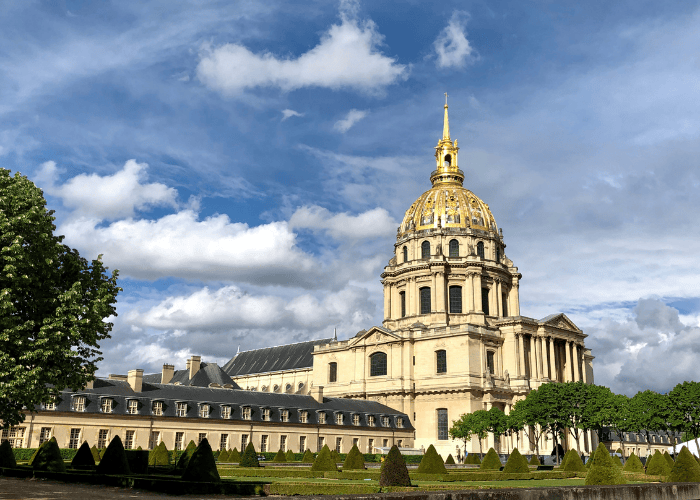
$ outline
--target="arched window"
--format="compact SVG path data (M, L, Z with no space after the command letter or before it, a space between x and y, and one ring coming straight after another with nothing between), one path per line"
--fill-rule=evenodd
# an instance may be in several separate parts
M423 287L425 288L420 288L419 292L420 296L420 314L430 314L431 310L431 291L429 287Z
M403 261L404 263L408 262L408 250L406 246L404 246L403 249Z
M449 307L450 313L462 313L462 287L458 286L449 286Z
M481 259L485 258L484 243L480 241L480 242L477 243L477 254Z
M329 364L329 382L336 382L337 380L337 364L336 362L332 362L330 363Z
M378 352L370 355L370 376L380 376L387 375L387 355L382 352Z
M428 241L424 241L421 245L421 258L424 259L429 259L430 257L430 244Z
M436 353L436 373L446 373L447 369L446 350L437 350Z
M451 154L450 156L449 154L445 156L444 161L444 165L447 167L451 166Z
M286 384L285 388L285 392L289 393L291 391L292 387L292 385L288 383L289 384Z
M275 384L273 387L273 392L278 392L279 390L279 385Z
M454 239L449 242L449 257L459 257L459 242L455 239Z

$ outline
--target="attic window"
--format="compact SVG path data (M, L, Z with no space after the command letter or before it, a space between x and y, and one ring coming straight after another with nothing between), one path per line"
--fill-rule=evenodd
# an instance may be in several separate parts
M161 401L154 401L152 404L152 411L153 415L158 416L162 416L163 414L163 402Z
M178 402L177 404L176 402L176 416L179 417L185 417L187 413L187 403L182 402Z
M336 413L336 424L339 425L343 425L343 414L341 413Z
M199 417L202 418L209 418L211 405L207 404L200 404L199 411Z
M273 387L273 392L278 392L279 390L279 385L275 384Z
M264 385L261 387L261 391L263 392L267 392L268 387Z
M383 427L389 427L390 425L390 420L388 416L382 416L381 418L381 422Z
M319 412L318 415L318 420L319 424L325 424L326 422L326 413L322 412Z
M249 407L243 407L242 410L242 418L245 420L251 420L251 408Z
M138 400L129 400L127 406L127 413L130 414L138 414L138 410L139 404Z
M114 400L110 398L102 398L101 405L101 411L104 413L111 413L113 412L114 404Z
M231 417L231 407L227 405L225 405L221 407L221 418L224 419L230 419Z
M282 422L288 422L289 420L289 410L288 410L285 409L280 411L280 418Z
M300 411L299 412L299 417L300 423L307 423L308 421L308 411L302 410Z
M83 396L74 396L73 399L73 410L77 412L84 412L85 410L85 406L86 398Z
M290 384L286 384L285 389L286 392L290 392L292 389L292 385Z
M265 421L270 421L270 409L268 408L263 408L262 411L262 420Z
M396 427L398 428L402 428L403 426L403 418L401 417L397 417L396 420Z

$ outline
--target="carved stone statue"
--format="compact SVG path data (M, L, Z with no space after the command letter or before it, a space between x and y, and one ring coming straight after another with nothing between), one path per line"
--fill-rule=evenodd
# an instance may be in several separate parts
M508 370L505 370L504 373L504 380L506 385L509 386L510 384L510 378Z

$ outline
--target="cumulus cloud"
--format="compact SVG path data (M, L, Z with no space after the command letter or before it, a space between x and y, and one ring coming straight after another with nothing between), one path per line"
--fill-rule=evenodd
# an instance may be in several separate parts
M269 52L257 54L242 45L230 43L214 48L204 48L197 69L198 78L205 86L228 95L237 95L245 90L260 87L272 87L287 91L308 87L319 87L335 89L349 89L369 93L374 93L395 82L407 77L407 67L397 63L396 59L386 56L379 49L384 37L377 31L375 23L370 20L360 22L349 14L347 9L341 12L341 23L332 25L322 37L318 45L296 58L280 58Z
M390 239L394 233L398 224L384 208L377 208L355 215L344 213L331 214L327 209L313 205L298 208L289 220L290 229L307 229L317 232L326 232L337 241L356 241L380 237Z
M440 68L457 67L462 67L474 59L474 50L470 44L466 37L466 25L469 18L468 12L460 11L454 11L450 19L448 24L442 31L434 42L434 48L437 55L436 65Z
M284 109L283 111L282 109L283 118L282 116L282 121L284 121L290 118L291 117L303 117L304 115L305 114L289 109Z
M334 124L334 129L342 133L346 132L354 125L368 115L368 111L362 110L353 109L348 112L345 118L338 121Z
M141 210L154 206L164 206L177 207L177 190L160 183L141 184L146 176L147 164L129 160L120 171L108 176L100 176L96 174L81 174L60 185L56 184L59 173L55 162L51 161L45 162L36 177L37 183L45 192L61 199L64 206L72 210L72 217L85 217L103 220L112 220L133 216L137 210Z

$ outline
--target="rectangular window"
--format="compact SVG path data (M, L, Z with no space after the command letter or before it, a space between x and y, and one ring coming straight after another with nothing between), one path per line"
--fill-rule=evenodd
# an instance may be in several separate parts
M396 427L399 428L403 428L403 418L401 417L397 417L396 420Z
M342 437L337 437L336 440L336 452L338 453L342 453Z
M208 404L201 404L199 408L199 417L202 418L209 418L210 409L210 405Z
M249 407L244 407L242 410L242 415L244 420L251 420L251 408Z
M51 396L51 400L47 403L45 403L45 409L51 411L57 410L56 409L56 400L55 396Z
M360 415L358 414L354 414L352 417L352 419L353 425L357 426L360 425Z
M431 289L428 287L424 287L419 289L420 297L420 314L422 315L426 314L430 314L431 310Z
M449 438L448 433L448 414L447 409L437 409L437 420L438 440L446 440Z
M285 452L287 451L287 435L281 435L280 438L280 449Z
M39 446L40 446L51 438L51 428L49 427L42 427L40 432L39 441Z
M436 353L436 373L447 373L446 350L437 350Z
M163 402L161 401L154 401L152 404L152 411L153 415L158 416L162 416L163 414Z
M158 431L153 431L150 433L149 442L149 449L152 450L157 447L160 443L160 432Z
M299 441L299 447L300 453L304 453L306 451L307 447L306 440L307 440L306 436L300 436Z
M109 398L103 398L101 404L101 411L104 413L112 413L113 411L113 399Z
M458 286L449 286L449 303L450 313L462 313L462 287Z
M482 310L485 315L490 315L489 308L489 289L487 288L482 288Z
M70 449L78 449L78 448L80 444L80 429L78 428L72 428L70 431L69 441L68 446Z
M263 454L264 453L268 451L268 440L269 436L267 435L261 435L260 450Z
M125 435L124 448L128 450L129 449L133 449L134 447L134 443L135 431L133 430L127 430Z
M198 435L198 439L197 444L199 445L207 436L207 434L205 433L199 433Z
M74 411L79 412L84 412L85 408L85 397L83 396L75 396L73 399L73 407Z
M397 440L397 447L401 448L403 444L402 441L403 440Z
M374 439L370 438L371 439L368 439L367 453L370 454L374 453Z
M128 414L138 414L138 401L136 400L129 400L128 403Z
M187 413L187 403L176 403L176 416L179 417L185 417Z
M289 410L281 410L280 413L280 418L282 422L288 422L289 420Z
M108 429L101 429L98 431L98 435L97 448L99 449L103 449L107 447L108 443L108 439L109 433Z
M175 437L174 449L177 450L183 450L184 442L184 432L176 432Z
M265 421L270 421L270 409L268 408L263 408L262 411L262 420Z
M332 362L330 363L329 364L329 383L332 383L337 381L337 364L336 362Z
M12 448L22 448L24 444L25 427L12 427L9 429L4 429L1 435L0 442L4 441L8 441Z
M386 448L388 447L388 439L383 439L383 447Z
M228 447L228 434L224 434L222 433L220 437L220 441L219 448L220 451L226 450Z
M301 424L302 423L307 423L308 421L308 412L306 411L300 411L299 415Z
M381 422L383 427L389 427L390 425L390 420L388 416L382 416L381 418Z
M502 296L502 306L503 316L505 317L509 316L508 315L507 298L506 293L503 293Z
M342 425L343 423L343 414L341 413L337 413L336 416L336 424L338 425Z
M241 450L245 450L247 446L248 442L248 434L242 434L241 437Z
M487 351L487 366L489 373L493 375L495 372L495 365L494 352L492 351Z
M318 437L317 448L317 452L320 452L323 447L325 444L325 437L320 436Z
M367 422L368 426L375 426L375 416L373 415L368 415L367 418Z
M358 447L359 450L359 439L360 438L355 437L354 439L353 437L353 446L354 446Z
M400 301L400 305L401 309L400 313L402 318L406 316L406 307L405 292L403 291L399 293Z
M224 419L230 419L231 417L231 407L226 405L221 407L221 418Z
M318 415L318 420L319 424L325 424L326 422L326 413L322 412L319 412Z

